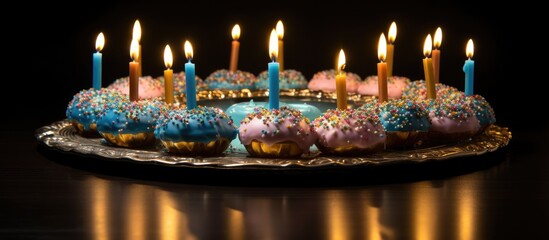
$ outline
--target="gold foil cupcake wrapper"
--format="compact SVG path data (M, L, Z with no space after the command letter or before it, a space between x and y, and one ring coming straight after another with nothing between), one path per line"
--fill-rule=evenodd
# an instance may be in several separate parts
M295 142L287 141L282 142L270 145L256 140L252 140L250 144L245 146L246 150L253 156L268 158L296 158L300 157L303 153L303 151Z
M106 133L100 132L101 136L102 136L109 142L117 146L123 147L132 148L154 144L155 142L154 132L139 133L133 134L125 134L121 133L115 135L111 133Z
M208 156L217 155L221 153L227 149L230 145L230 141L226 138L219 138L219 139L205 143L203 142L190 142L182 141L178 142L168 141L161 141L164 146L171 153L192 156Z
M394 132L386 132L386 149L400 149L415 148L420 147L423 143L427 136L427 132L415 131L398 131Z
M331 155L351 157L352 156L363 156L383 150L384 144L380 143L370 147L366 148L362 148L355 146L351 146L332 147L328 147L321 144L317 142L316 144L315 144L320 151L325 154Z
M76 129L79 134L84 137L91 138L96 138L101 137L101 136L97 130L96 128L96 124L94 123L90 124L90 125L89 129L86 130L84 126L84 125L77 121L71 121L71 123Z

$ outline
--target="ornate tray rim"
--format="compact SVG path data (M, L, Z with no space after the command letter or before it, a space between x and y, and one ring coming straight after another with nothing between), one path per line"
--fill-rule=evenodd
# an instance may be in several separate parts
M308 170L332 168L337 169L341 168L374 166L405 163L421 163L436 160L444 160L454 158L479 155L494 151L507 145L512 137L511 133L508 128L492 125L483 133L476 136L469 141L450 145L445 145L427 148L393 151L386 151L363 157L348 157L326 156L317 153L298 159L274 159L249 157L242 153L228 152L223 156L203 158L186 157L170 154L162 149L160 143L152 147L141 149L134 149L122 148L106 144L99 138L87 138L81 137L67 120L62 120L42 127L36 130L35 139L50 148L68 152L73 152L86 155L91 155L113 160L119 160L126 159L134 162L159 164L169 166L196 168L237 169L295 170Z

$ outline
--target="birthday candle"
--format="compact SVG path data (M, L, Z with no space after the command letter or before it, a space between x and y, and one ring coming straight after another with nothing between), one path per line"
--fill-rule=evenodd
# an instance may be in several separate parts
M103 32L99 33L96 39L96 48L97 52L93 54L93 73L92 78L93 82L92 82L94 90L100 90L102 85L102 55L100 51L102 50L104 46L105 40L103 33L101 33Z
M173 57L171 49L167 44L164 51L164 60L166 68L164 72L165 102L168 104L172 104L174 103L173 82L173 71L171 68L173 64Z
M278 109L279 107L279 64L276 60L278 55L278 41L276 31L274 28L271 32L269 44L269 52L272 62L268 63L269 85L269 109Z
M430 99L436 99L436 95L434 79L433 66L432 59L430 58L432 47L432 38L430 34L428 34L425 41L423 50L425 58L423 61L425 78L427 89L427 97Z
M337 66L338 64L336 79L337 108L341 110L343 110L347 109L347 100L346 79L346 75L344 71L343 73L344 66L345 68L346 60L345 55L343 49L341 49L339 53L338 61Z
M377 64L378 78L378 84L379 102L384 102L388 100L388 91L387 87L388 71L388 65L385 61L387 52L387 42L385 37L383 33L380 36L378 44L378 57L380 62Z
M185 65L186 88L186 93L187 109L193 109L197 107L196 98L196 94L195 71L195 65L191 61L193 57L193 49L191 43L187 40L184 45L185 54L188 61Z
M468 96L472 96L474 93L474 62L471 58L473 57L474 53L474 46L473 41L474 40L470 39L467 44L466 49L466 55L468 59L464 62L463 70L465 74L465 95Z
M232 32L232 39L233 37L230 62L230 66L229 70L234 73L237 69L239 52L239 46L240 44L238 40L239 40L241 30L238 24L237 24L233 27Z

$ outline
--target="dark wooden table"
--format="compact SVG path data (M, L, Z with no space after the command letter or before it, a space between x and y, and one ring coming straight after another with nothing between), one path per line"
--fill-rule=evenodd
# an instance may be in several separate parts
M538 141L539 133L514 132L511 144L502 150L476 157L419 167L412 166L374 171L355 170L348 173L312 172L290 174L266 172L186 171L179 169L122 162L114 162L52 151L37 144L31 130L4 130L1 136L2 154L0 162L0 239L257 239L540 239L549 225L549 163L546 152L548 141Z

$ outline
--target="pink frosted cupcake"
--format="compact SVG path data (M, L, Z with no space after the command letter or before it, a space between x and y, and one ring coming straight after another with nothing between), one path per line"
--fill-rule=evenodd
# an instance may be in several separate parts
M332 69L333 70L325 70L314 74L313 78L309 81L308 86L309 90L317 91L336 92L336 84L335 80L336 76L336 71ZM360 76L354 73L348 72L346 74L346 84L347 92L355 93L357 91L358 87L361 82Z
M163 82L157 79L155 79L150 76L139 77L139 99L149 99L161 97L164 97L164 89ZM129 95L129 77L124 77L116 80L111 84L107 88L116 90L122 94Z
M303 116L300 111L285 107L270 110L263 108L255 108L253 113L248 114L240 123L239 132L239 139L251 156L264 157L274 157L287 158L298 157L305 153L308 153L310 148L317 140L317 136L310 123L309 119Z
M405 77L394 76L388 79L387 89L388 91L388 97L392 99L397 99L402 97L404 89L405 89L411 81ZM358 87L357 92L362 95L379 96L378 91L378 76L368 76Z
M435 100L425 100L423 103L426 107L431 125L428 135L428 140L431 145L450 143L458 142L466 140L474 136L480 129L480 123L474 112L465 101L465 99L455 98L438 98Z
M386 136L384 128L375 112L366 110L356 109L347 109L345 110L333 109L328 111L313 121L313 125L318 137L316 145L323 153L347 156L357 156L372 153L383 149L386 140Z

